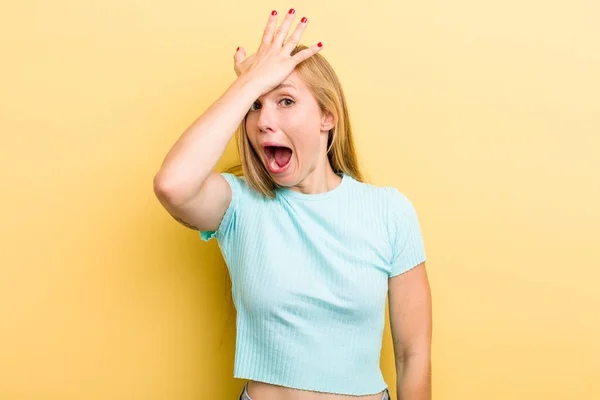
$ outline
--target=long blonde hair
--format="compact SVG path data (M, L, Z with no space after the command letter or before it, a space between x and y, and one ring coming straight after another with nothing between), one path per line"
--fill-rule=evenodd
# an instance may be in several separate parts
M335 72L327 60L317 52L294 68L315 98L322 112L330 112L334 117L336 124L329 132L327 156L334 173L344 173L359 181L364 182L364 178L360 168L355 148L346 100L339 80ZM246 116L236 131L236 138L241 164L228 168L226 172L245 176L248 183L254 190L267 196L273 198L278 184L274 182L270 175L251 145L246 132ZM299 45L291 52L292 56L308 47L304 45Z

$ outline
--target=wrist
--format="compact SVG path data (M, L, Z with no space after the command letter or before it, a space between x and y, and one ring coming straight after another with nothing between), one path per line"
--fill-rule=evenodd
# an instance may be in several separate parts
M255 99L262 95L264 91L263 89L257 81L257 80L250 76L245 74L242 74L234 81L234 85L244 93L248 93L252 95Z

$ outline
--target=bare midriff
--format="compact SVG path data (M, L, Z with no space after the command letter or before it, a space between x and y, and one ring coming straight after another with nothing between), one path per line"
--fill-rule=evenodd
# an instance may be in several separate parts
M290 400L369 400L381 400L383 396L384 391L374 394L359 396L328 393L296 389L257 381L249 381L247 387L248 395L254 400L279 400L283 399Z

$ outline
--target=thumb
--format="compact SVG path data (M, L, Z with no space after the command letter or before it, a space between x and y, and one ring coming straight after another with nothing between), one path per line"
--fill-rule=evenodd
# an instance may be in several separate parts
M245 51L243 47L238 47L234 55L234 59L236 63L236 64L242 62L246 57Z

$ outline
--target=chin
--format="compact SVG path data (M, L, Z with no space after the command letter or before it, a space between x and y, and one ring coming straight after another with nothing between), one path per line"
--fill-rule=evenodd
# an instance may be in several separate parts
M268 172L270 177L272 178L274 182L281 186L288 187L292 187L295 183L295 175L296 175L293 171L289 170L285 171L287 172L281 173L277 173L277 174L270 172Z

